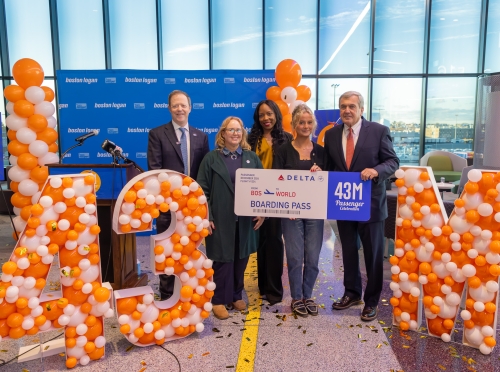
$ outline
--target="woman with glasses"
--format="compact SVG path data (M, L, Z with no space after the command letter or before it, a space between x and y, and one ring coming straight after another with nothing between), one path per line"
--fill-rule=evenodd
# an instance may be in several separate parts
M226 306L231 309L240 310L246 309L246 304L242 298L242 294L244 287L244 274L250 254L257 250L257 231L264 221L264 217L254 217L236 216L234 212L235 188L235 173L238 168L262 168L261 162L257 155L251 151L247 139L247 133L241 120L236 117L229 117L224 120L220 129L216 136L216 149L207 154L200 165L197 181L206 195L209 209L210 235L206 237L206 246L207 256L213 261L215 292L212 300L214 316L219 319L227 319L229 315Z
M299 316L306 317L310 315L314 316L318 315L318 306L312 298L312 291L319 272L319 257L323 239L323 232L324 220L293 218L283 218L281 220L285 245L292 302L291 306L294 313ZM292 128L296 133L296 137L292 142L284 144L276 151L273 162L273 169L288 169L314 172L323 170L323 159L324 151L323 147L311 141L311 137L314 135L317 125L313 112L306 104L299 104L292 113Z
M280 218L267 218L263 224L259 233L259 241L257 253L258 273L258 283L260 294L272 305L282 301L283 293L282 279L284 254L281 225ZM248 141L252 150L258 155L265 169L271 169L273 161L274 154L277 148L283 144L292 140L292 136L283 130L282 121L282 115L277 105L272 100L263 100L257 106L254 112L254 123L249 135Z

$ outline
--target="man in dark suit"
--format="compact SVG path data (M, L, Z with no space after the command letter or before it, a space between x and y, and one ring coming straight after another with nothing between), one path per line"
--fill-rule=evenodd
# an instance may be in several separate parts
M344 271L344 285L345 289L343 297L332 305L333 309L342 310L361 303L362 285L359 266L358 245L358 235L362 243L368 280L363 299L365 305L361 315L361 320L368 321L375 319L378 313L378 304L382 290L383 278L384 222L388 215L386 201L385 180L393 174L399 166L399 160L393 148L389 127L365 120L362 116L364 108L364 100L360 93L351 91L343 94L339 100L340 114L343 124L332 128L326 132L325 138L326 170L342 172L360 172L362 180L372 180L371 205L371 213L370 218L367 222L349 221L337 221L342 248Z
M187 93L179 90L173 90L168 97L169 108L172 118L170 122L155 128L149 132L148 143L148 169L166 169L176 171L190 176L191 178L196 179L199 167L202 160L209 151L208 138L205 133L193 127L188 124L188 119L191 108L191 100ZM164 300L172 296L175 280L175 276L160 275L160 289L161 299ZM157 229L157 233L161 233L167 230L171 222L171 212L161 213L156 222Z

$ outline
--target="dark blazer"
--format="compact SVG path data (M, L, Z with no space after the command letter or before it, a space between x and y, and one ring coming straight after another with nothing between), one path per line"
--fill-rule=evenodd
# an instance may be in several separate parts
M273 159L273 169L289 169L294 170L298 169L300 158L300 156L293 146L291 142L287 142L279 147L275 153ZM312 142L313 144L313 148L310 154L311 161L319 166L324 171L324 148L316 143Z
M167 169L183 173L184 171L184 165L181 152L179 140L177 138L172 122L165 124L150 130L148 138L148 170L159 169ZM208 138L206 134L190 125L189 127L190 145L190 177L196 179L200 164L204 157L209 151Z
M399 160L394 150L389 128L383 125L373 122L369 122L363 118L350 169L347 169L342 144L342 138L344 125L335 126L326 132L325 137L325 170L343 172L360 172L367 168L374 168L378 173L378 177L372 181L371 210L371 216L369 222L381 221L387 218L388 214L387 210L385 180L391 176L399 167Z
M202 188L207 198L209 213L209 220L214 222L215 228L212 234L206 237L207 257L217 262L234 262L234 255L236 224L236 216L234 212L235 192L228 170L218 150L213 150L203 159L198 176L196 180ZM253 217L238 216L239 236L239 259L244 258L257 251L258 232L253 229L254 224ZM255 153L245 149L242 154L242 168L262 169L262 163Z

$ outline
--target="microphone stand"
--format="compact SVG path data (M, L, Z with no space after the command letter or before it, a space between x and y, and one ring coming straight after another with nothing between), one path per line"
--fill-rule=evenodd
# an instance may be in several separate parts
M81 146L82 146L84 141L79 141L78 143L72 146L65 151L61 156L59 160L59 164L62 164L62 162L65 156L68 152L76 147Z

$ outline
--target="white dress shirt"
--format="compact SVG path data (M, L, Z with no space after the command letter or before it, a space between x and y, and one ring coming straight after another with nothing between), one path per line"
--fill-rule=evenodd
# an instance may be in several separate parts
M357 141L359 137L359 133L361 128L362 118L360 118L360 119L356 124L352 126L353 132L354 148L356 147ZM342 145L343 149L344 159L346 159L346 152L347 138L349 134L349 128L348 126L344 124L344 127L342 139Z
M190 175L190 140L189 129L189 125L188 123L182 128L186 129L185 133L186 135L187 145L188 163L187 167L188 171L188 175ZM180 139L181 141L182 131L178 128L181 128L181 126L172 120L172 122L178 141L180 147Z

